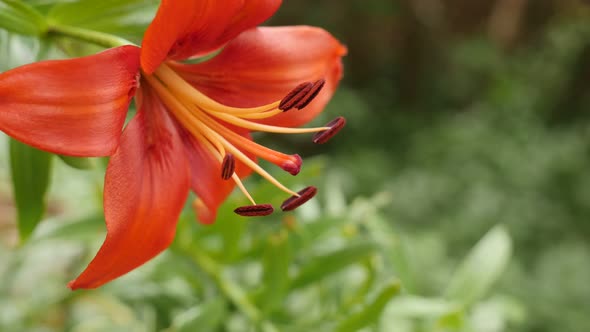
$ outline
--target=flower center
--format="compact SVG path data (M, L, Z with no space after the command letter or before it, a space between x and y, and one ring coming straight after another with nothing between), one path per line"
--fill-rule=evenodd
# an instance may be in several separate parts
M166 64L162 64L152 75L143 76L155 90L169 110L182 125L219 162L221 170L220 177L225 180L233 180L253 205L236 209L236 213L247 216L258 215L266 215L272 213L272 206L265 204L258 205L249 193L234 170L236 159L291 196L288 200L290 207L301 205L314 196L316 191L314 187L308 187L298 193L286 187L248 156L246 152L273 163L293 175L299 173L302 161L298 154L289 155L267 148L239 134L223 123L251 131L288 134L307 133L315 133L314 142L323 144L345 125L344 118L337 118L324 127L306 128L296 128L275 126L257 123L255 120L265 119L293 109L301 109L308 105L319 93L324 84L323 79L312 83L303 83L297 86L282 99L263 106L247 108L229 107L208 97L187 82L177 73ZM316 140L318 136L326 139Z

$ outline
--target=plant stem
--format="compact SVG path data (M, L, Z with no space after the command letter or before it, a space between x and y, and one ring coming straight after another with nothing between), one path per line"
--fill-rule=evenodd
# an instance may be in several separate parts
M223 294L245 315L253 322L259 326L263 332L278 332L278 330L271 322L263 320L259 309L250 301L242 288L230 279L224 277L222 270L222 266L215 262L212 258L208 256L201 250L191 250L177 246L171 246L180 251L185 255L190 256L196 265L213 279Z
M47 29L47 35L59 36L63 36L72 38L108 48L116 47L126 45L134 45L133 43L125 39L109 34L91 30L69 26L52 24Z

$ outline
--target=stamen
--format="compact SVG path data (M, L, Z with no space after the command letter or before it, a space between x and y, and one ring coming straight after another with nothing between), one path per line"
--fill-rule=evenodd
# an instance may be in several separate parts
M325 84L325 79L321 79L313 83L313 85L311 89L306 96L299 101L294 107L295 108L300 109L298 110L305 108L309 103L315 99L315 98L319 93Z
M306 97L311 90L314 84L307 82L298 85L285 96L281 101L278 108L283 111L287 111L295 107L302 99Z
M298 192L298 196L295 195L289 198L282 203L281 208L284 211L289 211L293 210L297 208L308 201L312 198L317 194L317 188L313 186L309 186Z
M234 210L235 213L241 216L248 216L246 217L255 216L266 216L271 214L274 212L274 208L269 204L258 204L260 205L255 205L245 206L239 207Z
M175 95L177 94L181 96L186 100L191 101L196 104L202 105L204 108L233 114L256 113L268 111L278 108L279 102L275 102L270 104L257 107L243 108L230 107L222 104L208 97L185 81L181 76L168 66L174 64L163 64L153 73L163 81L165 81L167 87L173 90Z
M226 148L231 151L244 163L254 171L278 188L292 195L297 195L294 192L286 187L272 176L255 162L249 158L243 153L221 137L219 137L223 144L226 144Z
M317 193L317 187L310 186L298 192L292 191L272 176L251 158L251 154L269 161L294 175L299 174L302 162L300 155L287 155L260 145L235 131L228 124L250 130L280 133L315 133L313 141L319 144L325 143L345 126L346 120L342 117L337 118L323 127L311 128L292 128L267 125L255 122L254 120L267 118L295 108L303 109L315 99L326 83L324 78L312 83L306 82L298 85L281 100L264 106L249 108L228 107L206 96L192 86L166 65L162 65L153 75L146 75L146 79L154 88L174 117L199 141L210 151L221 164L221 178L225 180L232 179L253 204L236 208L233 212L242 216L265 216L275 212L271 204L256 204L244 186L236 172L236 159L291 196L280 205L283 211L294 210L314 197Z
M338 117L330 122L324 127L329 127L329 129L321 132L316 133L313 137L313 142L317 144L324 144L339 132L345 125L346 121L344 117Z
M223 177L223 169L224 169L223 165L226 158L231 158L233 163L232 169L233 168L232 172L230 176L233 179L237 186L253 205L256 205L256 203L250 194L247 190L237 174L235 172L235 159L232 154L227 153L223 160L221 158L221 154L225 152L216 150L210 141L204 137L201 133L197 132L193 132L194 137L201 141L209 151L211 153L219 160L222 160L222 179Z
M277 108L277 109L270 110L268 111L251 113L239 114L235 115L243 119L264 119L272 117L283 112L283 111ZM228 113L222 113L225 114L230 114ZM231 114L234 115L236 114Z
M193 110L193 114L200 116L200 119L206 123L209 127L243 149L244 149L272 163L293 174L297 168L301 168L301 157L293 155L288 155L278 152L256 143L241 136L232 131L210 118L201 110L197 108ZM316 132L320 130L325 130L330 129L327 127L323 127L319 128L304 128L314 130L309 132Z
M256 203L250 194L247 190L237 174L235 172L235 159L232 154L227 154L222 160L221 155L226 152L216 150L212 143L199 132L192 132L193 136L196 138L208 149L210 153L214 155L217 159L222 161L222 178L223 178L223 169L224 169L223 165L226 158L230 158L233 159L233 164L232 169L233 168L232 172L230 176L233 179L237 186L253 205L256 205Z
M228 153L224 156L224 158L222 162L221 172L221 176L223 180L227 180L231 178L235 170L235 159L233 155L234 154Z
M292 134L313 133L330 129L326 126L322 127L306 128L299 128L281 127L263 124L258 123L249 121L239 117L225 113L203 110L210 114L224 121L238 126L244 128L257 131L264 132L287 134Z
M232 178L240 190L248 199L252 204L252 205L256 205L256 203L250 194L247 190L237 174L235 172L232 177Z
M212 142L217 142L254 171L270 182L278 188L291 195L297 196L297 194L283 185L255 162L253 161L240 150L225 139L224 134L230 136L234 135L239 136L236 133L221 125L211 118L199 108L193 108L189 109L186 105L182 103L157 79L154 76L146 75L146 78L159 94L165 104L174 115L183 125L190 132L194 135L199 136L203 136L208 140ZM236 142L253 142L242 138Z

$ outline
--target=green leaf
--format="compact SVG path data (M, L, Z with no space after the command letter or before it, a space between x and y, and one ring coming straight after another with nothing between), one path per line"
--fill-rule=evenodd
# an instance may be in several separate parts
M510 259L512 246L510 237L504 227L500 226L496 226L485 235L476 245L455 273L446 292L447 298L455 300L467 305L481 299L498 278L500 277Z
M339 250L326 254L312 258L309 262L300 269L299 274L295 277L291 283L291 288L294 289L304 287L321 279L333 273L340 271L348 266L358 262L371 255L376 252L376 247L373 243L367 242L359 242L361 243L352 244Z
M409 247L404 237L397 234L393 229L391 224L388 219L380 215L376 215L366 220L364 224L372 238L377 242L387 262L387 266L395 271L397 277L404 281L404 287L408 292L412 292L415 287L415 280L407 252Z
M0 30L0 72L31 62L35 61L35 55L39 46L39 42L33 38L25 36L18 35L14 33L9 33L8 31Z
M218 222L215 223L212 228L216 228L221 236L223 242L222 255L222 259L227 262L234 260L239 256L244 233L249 222L242 220L236 220L236 216L233 212L233 207L219 212Z
M172 325L167 331L170 332L185 332L200 331L204 332L211 331L217 331L226 314L226 303L220 298L216 298L197 307L188 310L180 314L174 318Z
M358 312L353 314L339 324L334 331L337 332L354 332L377 322L388 302L400 292L401 286L399 281L393 281L381 290L374 300L366 305L363 309Z
M63 58L65 56L54 44L47 40L29 36L25 36L9 32L4 30L0 30L0 72L14 68L29 63L49 59Z
M292 251L288 233L283 231L278 234L272 235L269 239L263 257L263 264L264 272L262 282L264 287L259 301L262 311L267 313L281 306L288 290L289 280L289 268L292 258Z
M398 316L412 318L434 318L456 312L461 310L461 306L456 303L439 298L428 298L409 295L405 295L397 298L390 303L387 310Z
M465 320L466 318L464 312L461 310L456 310L458 311L451 312L440 317L436 323L436 325L440 330L445 331L459 331L466 325Z
M0 28L16 33L24 35L38 36L44 33L47 27L44 17L32 7L22 1L14 0L0 0Z
M61 160L67 165L73 168L83 170L91 169L95 167L96 165L95 159L90 158L72 157L70 156L58 155Z
M77 27L114 34L126 38L140 38L149 23L153 17L159 1L149 0L104 0L100 1L92 0L80 0L78 1L66 2L58 4L51 9L48 15L49 24L65 25Z
M55 5L55 4L60 2L62 0L25 0L23 1L31 6L35 7L48 6Z
M197 225L198 230L195 235L200 238L215 238L215 244L210 244L207 249L210 253L217 261L226 263L233 262L241 258L244 245L244 233L252 219L237 216L233 211L236 205L229 199L219 208L216 222L211 225L204 226L195 222L195 216L192 212L189 217L190 221L190 225ZM187 244L189 246L196 244L191 238Z
M371 257L367 257L362 263L366 276L363 281L359 280L355 285L357 288L352 296L343 303L342 302L342 307L345 308L351 307L359 303L364 302L376 281L377 277L377 273L375 263L376 260Z
M67 221L56 223L52 223L50 227L44 228L44 232L36 233L35 241L52 240L58 239L61 240L68 240L85 241L90 242L96 239L96 235L105 231L104 217L102 213L99 214L92 215L73 221Z
M305 222L307 223L300 222L295 225L291 241L296 251L300 252L304 250L312 251L313 250L312 246L323 238L331 235L334 230L337 229L343 225L343 219L339 217L328 217L322 216L322 217L311 222Z
M11 139L9 144L11 171L15 201L18 215L17 222L21 241L25 241L29 237L43 217L45 209L45 195L49 186L52 154L38 150L18 141Z

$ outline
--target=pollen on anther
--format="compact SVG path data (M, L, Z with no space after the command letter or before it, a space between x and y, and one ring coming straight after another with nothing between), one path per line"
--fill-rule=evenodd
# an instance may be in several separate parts
M295 107L302 99L306 97L313 88L313 84L309 82L305 82L300 84L293 89L283 98L279 104L278 109L279 109L285 112Z
M221 176L223 180L227 180L231 178L235 170L235 159L233 155L229 153L224 156L224 157L221 168Z
M338 117L330 122L324 126L330 128L326 130L316 133L313 137L313 142L317 144L323 144L330 140L334 136L344 127L346 123L346 119L343 117Z
M311 199L317 194L317 188L313 186L309 186L298 192L298 196L292 196L286 200L281 204L281 209L284 211L289 211L293 210L297 208Z
M271 214L275 211L274 210L273 206L270 204L260 204L256 205L252 205L239 207L234 210L235 213L241 216L245 216L249 217L254 216L266 216Z
M317 80L319 81L314 82L310 90L294 107L294 108L298 109L302 109L306 107L310 102L314 100L324 86L325 84L325 80L323 79Z

